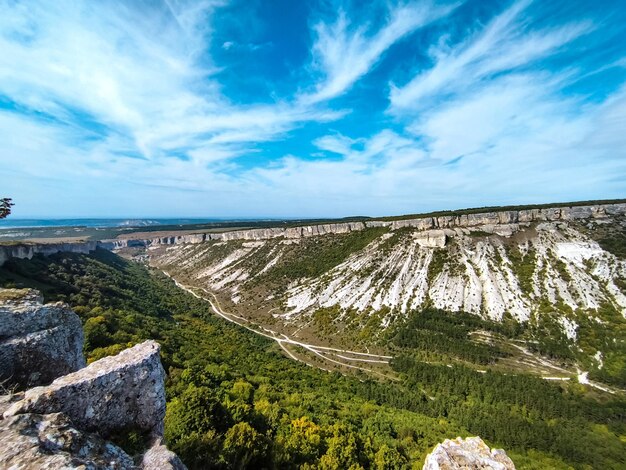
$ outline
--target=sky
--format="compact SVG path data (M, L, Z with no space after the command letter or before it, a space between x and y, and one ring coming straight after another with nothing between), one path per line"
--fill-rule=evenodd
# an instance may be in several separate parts
M376 216L491 205L553 202L626 197L626 4L621 0L477 0L425 1L239 0L160 1L0 0L0 197L12 197L16 205L12 217L245 217L262 218Z

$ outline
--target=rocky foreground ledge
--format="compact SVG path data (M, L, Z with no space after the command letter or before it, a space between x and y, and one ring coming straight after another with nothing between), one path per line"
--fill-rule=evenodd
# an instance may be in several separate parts
M37 385L23 392L0 395L0 468L21 469L112 469L181 470L186 468L177 456L163 444L163 420L165 413L165 373L160 361L159 346L155 341L147 341L112 356L101 359L86 367L82 354L83 334L79 318L69 307L60 303L44 305L40 293L30 290L0 289L0 391L8 392ZM142 432L149 436L149 446L143 456L133 458L106 439L129 429Z

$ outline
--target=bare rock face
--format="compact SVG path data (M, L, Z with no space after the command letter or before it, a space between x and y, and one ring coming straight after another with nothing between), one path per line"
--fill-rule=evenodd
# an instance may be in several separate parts
M413 236L416 240L419 245L423 247L438 248L444 248L447 239L446 234L443 230L430 230L428 231L415 233Z
M151 432L158 436L162 435L163 420L165 413L164 371L159 358L159 344L153 341L148 341L123 351L115 356L107 357L95 362L83 369L57 379L49 386L30 389L25 394L24 399L12 405L4 414L5 419L18 414L31 413L45 414L62 412L70 418L75 426L86 431L96 431L105 436L129 426Z
M48 384L57 377L73 372L85 366L85 361L82 353L83 339L83 331L79 317L63 303L44 304L41 295L35 290L1 289L0 294L0 380L6 388L24 388L36 385Z
M0 441L2 445L0 467L14 469L114 469L125 470L135 469L132 459L121 449L95 434L86 433L75 429L69 419L61 413L47 415L33 414L23 414L0 420Z
M34 290L0 289L0 384L7 389L53 382L49 385L32 388L25 392L0 396L0 468L23 469L107 469L186 470L185 465L162 443L163 421L165 410L164 371L159 358L159 345L153 341L146 341L117 355L99 360L86 367L82 354L83 332L79 317L64 304L43 304L43 297ZM127 428L152 432L155 444L144 454L141 465L135 463L132 458L105 438Z
M186 466L182 462L177 455L167 448L159 438L153 445L143 456L142 464L142 468L146 470L186 470Z
M41 254L45 256L61 252L69 252L86 254L95 250L98 245L98 241L82 241L84 242L66 243L25 243L6 245L0 245L0 267L6 261L11 258L31 259L36 254Z
M447 439L442 443L437 445L433 451L426 458L423 470L477 470L481 469L504 470L516 470L512 461L502 449L491 449L484 443L480 437L471 437L464 439L459 438L452 440Z

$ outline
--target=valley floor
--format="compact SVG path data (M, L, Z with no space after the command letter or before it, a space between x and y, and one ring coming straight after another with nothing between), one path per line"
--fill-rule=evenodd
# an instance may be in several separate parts
M276 331L240 314L225 310L216 294L202 287L182 283L164 270L160 271L173 280L176 286L210 305L213 312L222 318L261 336L275 341L289 358L326 371L337 371L344 373L359 371L365 372L375 377L391 380L399 380L389 364L393 356L391 351L386 354L379 354L366 351L357 351L333 347L332 336L326 345L305 342L300 339L294 339L299 330L295 329L295 336L290 336L285 333L284 325L280 323L274 326ZM496 342L510 352L510 356L499 359L497 363L489 366L490 369L510 374L529 373L550 381L570 381L579 383L604 393L626 395L626 390L589 380L587 374L574 366L560 363L530 351L524 341L516 340L501 341L486 331L475 331L474 336L477 341L491 343ZM475 371L484 373L487 369L474 367ZM451 366L453 362L445 364ZM378 344L377 349L381 349Z

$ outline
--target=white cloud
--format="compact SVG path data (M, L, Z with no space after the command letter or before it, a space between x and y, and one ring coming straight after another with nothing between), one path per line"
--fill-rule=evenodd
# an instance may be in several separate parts
M75 126L85 117L108 127L110 132L129 136L129 144L150 160L165 157L170 153L196 150L191 155L204 155L203 161L213 161L239 155L243 141L251 144L276 139L302 122L334 120L346 113L285 103L244 106L232 104L220 91L220 84L213 75L218 69L206 54L211 35L210 18L214 10L225 2L166 2L167 8L138 9L132 3L88 2L77 4L61 0L57 2L31 2L27 7L21 3L5 2L0 5L0 92L20 105L46 113L61 121Z
M271 104L237 105L224 96L215 71L220 69L205 53L211 39L211 13L219 2L192 3L169 1L168 8L145 19L130 3L88 2L82 4L29 2L28 9L20 3L0 1L0 92L31 113L0 111L2 190L17 200L16 215L66 216L165 215L196 216L316 216L405 213L423 210L492 204L623 196L626 173L626 88L610 93L602 103L562 94L562 87L584 76L576 69L553 72L535 65L593 28L584 22L534 32L529 18L521 19L528 2L519 2L457 46L432 48L433 66L391 93L391 112L383 123L368 123L371 134L360 134L358 127L345 134L329 131L312 142L321 152L333 152L334 159L311 159L297 153L278 160L259 155L259 164L245 170L232 157L256 158L263 142L282 139L297 127L311 121L322 123L337 120L350 111L323 108L322 102L345 92L375 66L390 46L442 12L425 14L418 3L393 9L381 29L374 31L349 24L346 14L330 26L318 26L315 58L323 79L311 93ZM106 128L105 137L80 122L88 118Z
M313 142L315 146L323 150L329 151L341 155L348 155L352 153L352 147L356 142L356 141L345 136L337 134L338 135L328 135L320 137Z
M491 78L495 74L508 72L522 66L527 66L540 59L555 53L564 45L592 30L592 25L588 22L580 22L537 32L527 30L527 21L523 14L531 3L531 0L519 0L494 19L482 30L451 50L433 49L432 53L434 64L431 68L417 74L408 84L399 87L392 84L390 94L391 111L395 113L416 112L443 98L475 88Z
M324 79L315 87L315 91L301 95L300 100L304 103L313 103L330 99L342 94L377 63L387 49L399 40L418 29L450 13L459 4L444 6L436 6L428 1L403 5L391 9L386 22L379 30L371 35L366 26L352 26L344 10L340 11L335 24L319 23L314 27L317 37L312 50L314 68L323 74Z

